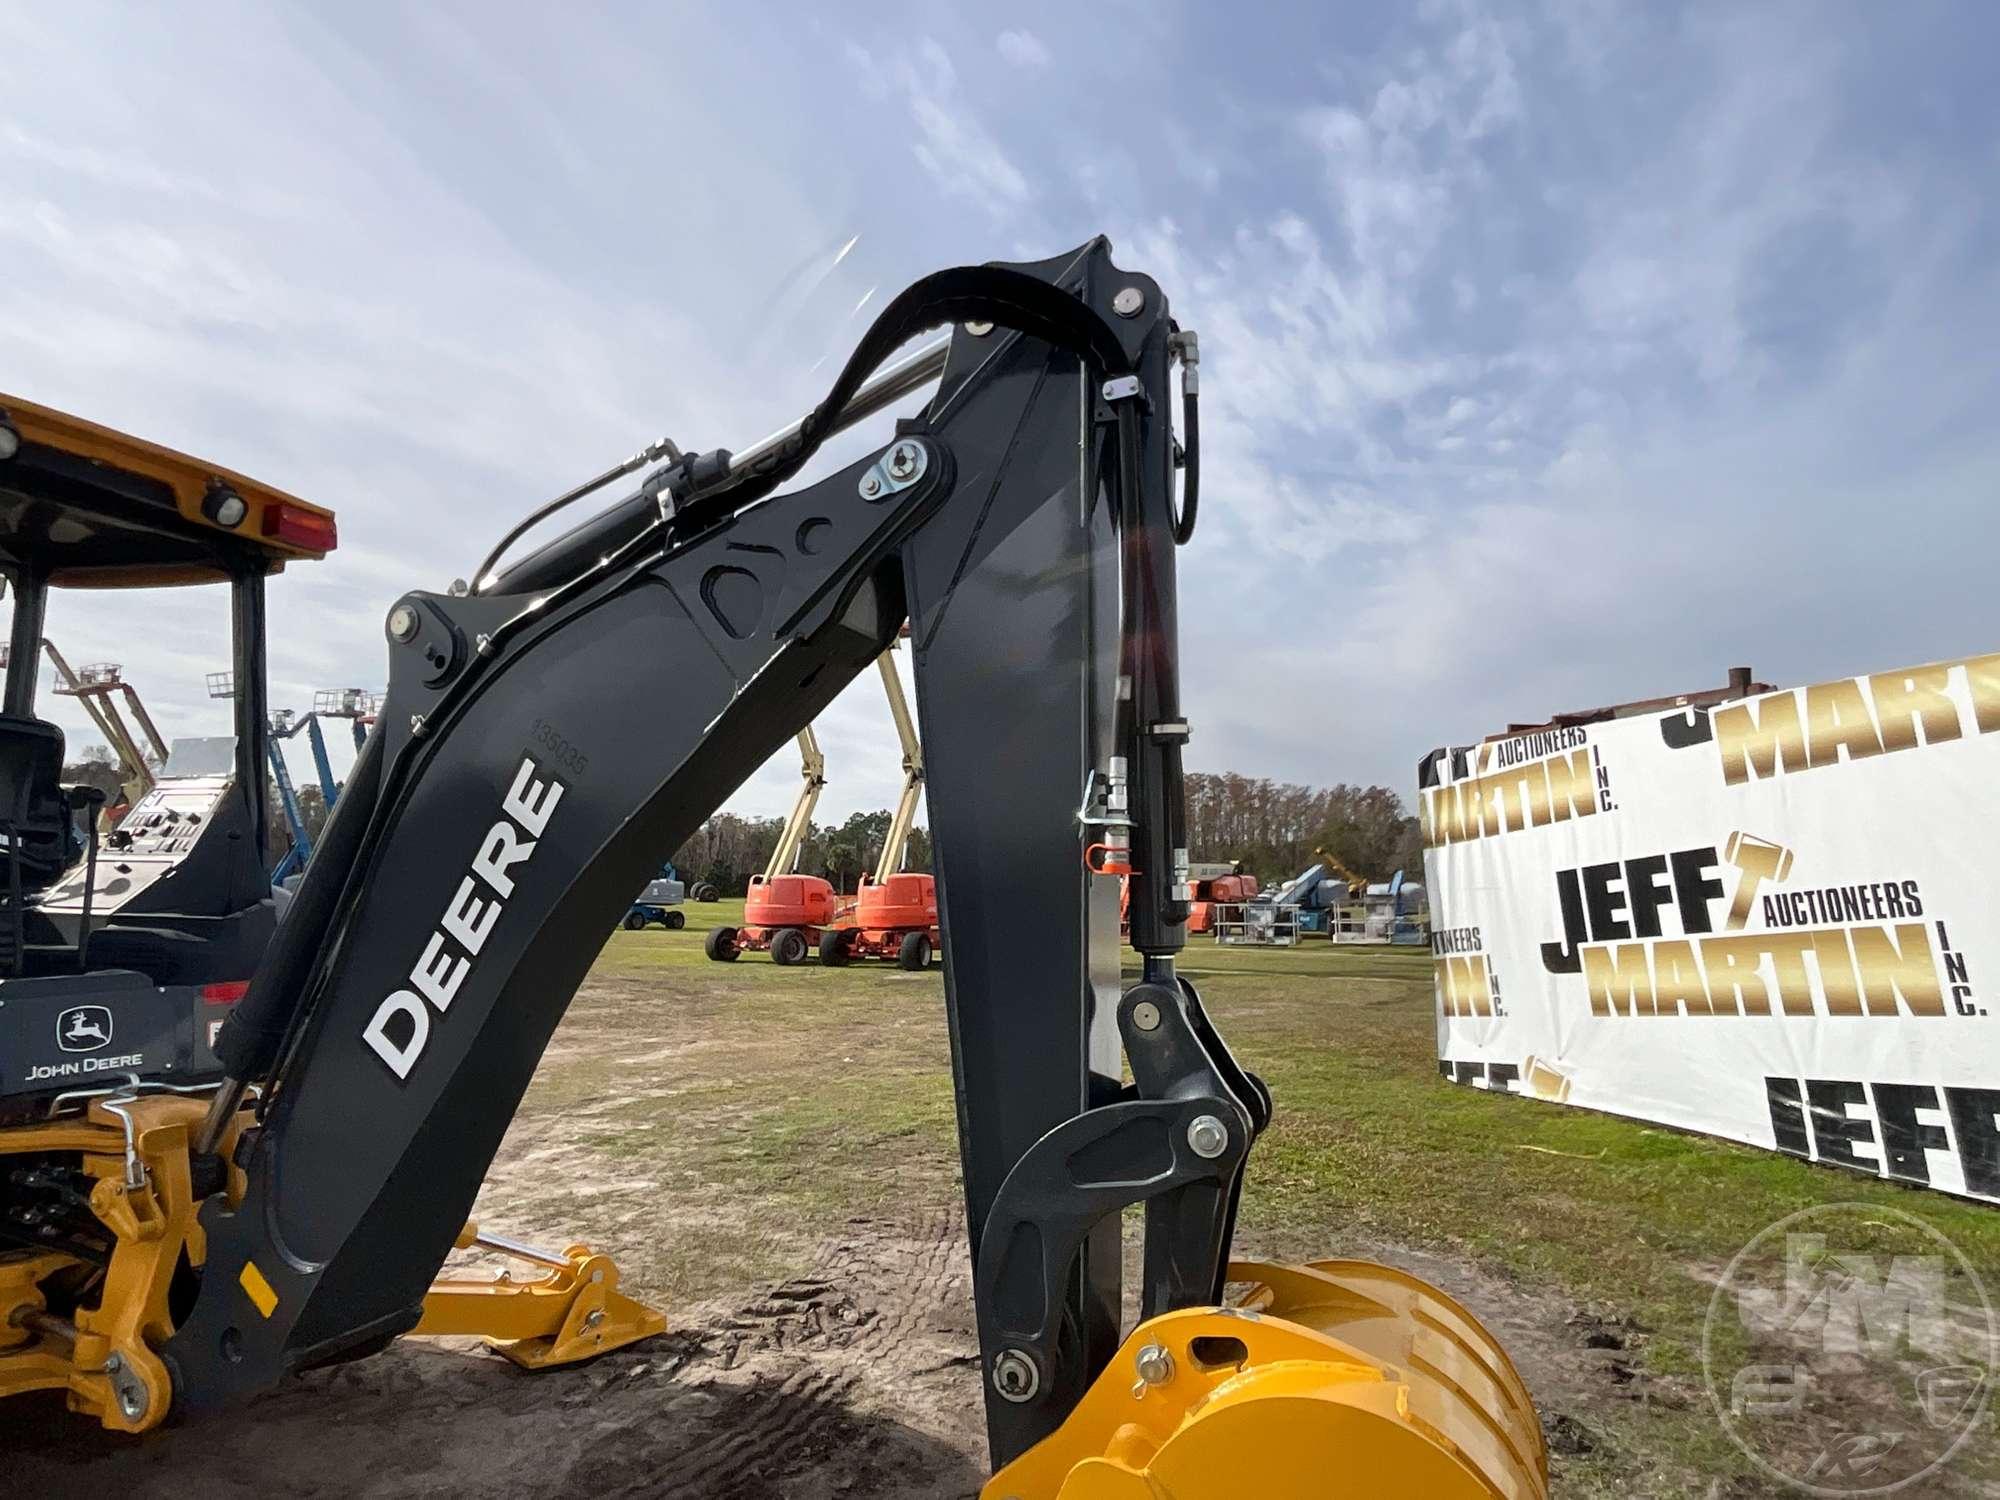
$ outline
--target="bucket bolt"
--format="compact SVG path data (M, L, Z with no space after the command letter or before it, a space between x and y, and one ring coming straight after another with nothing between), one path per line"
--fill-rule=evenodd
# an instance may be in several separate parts
M1196 1155L1206 1160L1212 1160L1222 1155L1228 1148L1229 1134L1227 1126L1215 1116L1205 1114L1194 1119L1188 1127L1187 1138L1190 1147Z
M1040 1376L1038 1367L1028 1355L1016 1349L1004 1349L993 1361L992 1380L996 1392L1009 1402L1018 1404L1032 1400L1039 1390Z

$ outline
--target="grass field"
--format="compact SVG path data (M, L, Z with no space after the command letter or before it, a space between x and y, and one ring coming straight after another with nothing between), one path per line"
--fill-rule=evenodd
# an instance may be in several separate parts
M246 1420L169 1427L132 1443L115 1443L55 1400L0 1403L0 1470L23 1495L398 1500L457 1494L664 1496L675 1500L974 1500L988 1474L940 978L881 965L781 970L760 955L721 965L702 958L702 930L740 917L737 904L689 906L687 931L615 932L563 1021L474 1210L486 1228L554 1246L581 1240L615 1257L625 1288L667 1313L670 1332L577 1365L528 1377L462 1341L403 1340L375 1357L312 1372L259 1400ZM1220 949L1197 941L1183 961L1239 1056L1270 1082L1279 1114L1252 1156L1238 1246L1252 1257L1369 1257L1405 1267L1465 1301L1503 1343L1535 1393L1560 1500L1748 1500L1785 1493L1725 1437L1699 1368L1703 1325L1718 1271L1765 1226L1815 1204L1863 1203L1872 1255L1909 1249L1896 1209L1946 1234L2000 1293L2000 1212L1703 1138L1442 1082L1436 1073L1428 955L1312 945L1295 951ZM2000 1454L1988 1426L1901 1498L2000 1496ZM1905 1365L1871 1384L1829 1385L1842 1421L1908 1395Z
M1428 954L1316 944L1297 950L1220 949L1199 941L1184 958L1234 1049L1272 1085L1279 1117L1254 1154L1238 1241L1263 1254L1416 1256L1421 1273L1460 1276L1516 1351L1551 1420L1562 1495L1762 1494L1702 1394L1699 1345L1714 1273L1764 1226L1812 1204L1860 1201L1914 1211L1951 1239L2000 1290L2000 1213L1711 1139L1443 1083L1436 1072ZM630 1164L673 1233L610 1234L635 1284L673 1307L778 1275L857 1215L892 1215L955 1205L958 1188L952 1102L938 978L881 966L779 970L758 954L724 966L701 957L701 931L739 918L735 903L688 907L689 930L614 934L562 1032L517 1128L527 1148ZM1987 1439L1962 1453L1950 1493L1984 1493L1995 1446ZM604 1217L604 1186L556 1206L581 1229ZM616 1041L640 1034L660 1041L648 1054ZM502 1215L527 1201L495 1187Z

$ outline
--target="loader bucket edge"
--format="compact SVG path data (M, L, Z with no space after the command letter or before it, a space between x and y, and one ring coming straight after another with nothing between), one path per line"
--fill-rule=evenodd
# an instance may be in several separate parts
M1168 1313L1139 1325L1056 1433L1001 1470L982 1492L982 1500L1217 1500L1254 1493L1264 1500L1365 1500L1414 1494L1437 1500L1547 1500L1547 1454L1527 1392L1491 1334L1451 1299L1412 1276L1362 1262L1325 1262L1299 1268L1236 1262L1229 1278L1249 1288L1236 1305Z

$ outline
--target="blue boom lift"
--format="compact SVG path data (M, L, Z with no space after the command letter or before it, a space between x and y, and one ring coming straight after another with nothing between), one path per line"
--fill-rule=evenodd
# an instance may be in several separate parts
M271 715L267 752L272 777L291 838L291 847L271 874L274 887L302 871L312 855L312 842L297 796L296 788L280 744L304 732L307 736L325 809L330 813L340 791L332 769L321 720L348 719L356 754L360 752L374 721L379 696L364 689L344 688L316 692L313 710L301 716L290 710L277 710ZM234 673L208 673L208 694L215 699L234 697Z
M1324 849L1314 851L1319 860L1280 888L1267 899L1272 905L1297 907L1297 925L1300 934L1329 935L1333 912L1344 900L1365 887L1366 882Z

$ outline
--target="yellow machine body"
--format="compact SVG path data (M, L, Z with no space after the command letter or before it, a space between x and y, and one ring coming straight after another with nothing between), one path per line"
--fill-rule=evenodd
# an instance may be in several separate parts
M65 1390L69 1406L116 1431L142 1431L165 1419L171 1398L166 1367L155 1352L175 1330L170 1298L177 1270L203 1266L207 1252L192 1181L191 1146L210 1104L207 1094L134 1079L41 1120L0 1125L0 1171L79 1165L89 1185L88 1204L110 1250L100 1270L97 1249L10 1243L0 1254L0 1398L36 1390ZM338 544L334 513L234 471L2 392L0 418L18 445L0 472L0 569L19 567L60 587L134 589L227 580L248 552L269 572L324 556ZM527 1369L575 1362L662 1331L665 1319L619 1292L615 1265L581 1245L555 1255L500 1241L507 1253L542 1262L539 1276L442 1280L426 1300L421 1332L475 1334ZM151 771L108 696L118 686L163 761L166 746L128 685L83 681L44 637L42 649L125 763L128 779ZM275 1295L253 1264L241 1278L254 1306ZM224 1162L251 1114L243 1111L218 1142ZM242 1177L232 1168L221 1191L240 1199Z
M0 1399L37 1390L63 1390L69 1407L114 1431L142 1432L165 1420L172 1400L168 1371L156 1352L174 1330L169 1298L177 1268L203 1266L207 1251L191 1183L189 1144L206 1111L206 1097L152 1093L92 1098L83 1112L45 1122L0 1127L0 1171L13 1159L56 1156L79 1161L91 1180L90 1207L112 1241L109 1262L94 1280L85 1261L61 1248L0 1256ZM577 1244L556 1255L479 1234L470 1224L461 1240L540 1263L540 1275L442 1278L427 1296L417 1334L477 1336L523 1369L542 1369L585 1360L665 1330L665 1317L622 1293L612 1259ZM76 1306L51 1312L49 1288L65 1286ZM223 1159L253 1115L245 1109L224 1139ZM240 1177L232 1168L225 1193L240 1197ZM261 1288L245 1284L254 1304Z
M95 1098L84 1115L0 1130L0 1159L26 1153L77 1153L92 1180L91 1210L114 1238L112 1252L96 1295L70 1319L48 1313L42 1286L82 1264L59 1249L0 1260L0 1397L41 1389L65 1389L70 1409L94 1416L108 1429L139 1432L165 1418L170 1395L167 1371L154 1350L172 1331L167 1302L172 1277L182 1257L199 1266L205 1252L189 1175L189 1138L203 1115L204 1101L165 1094L124 1099Z

